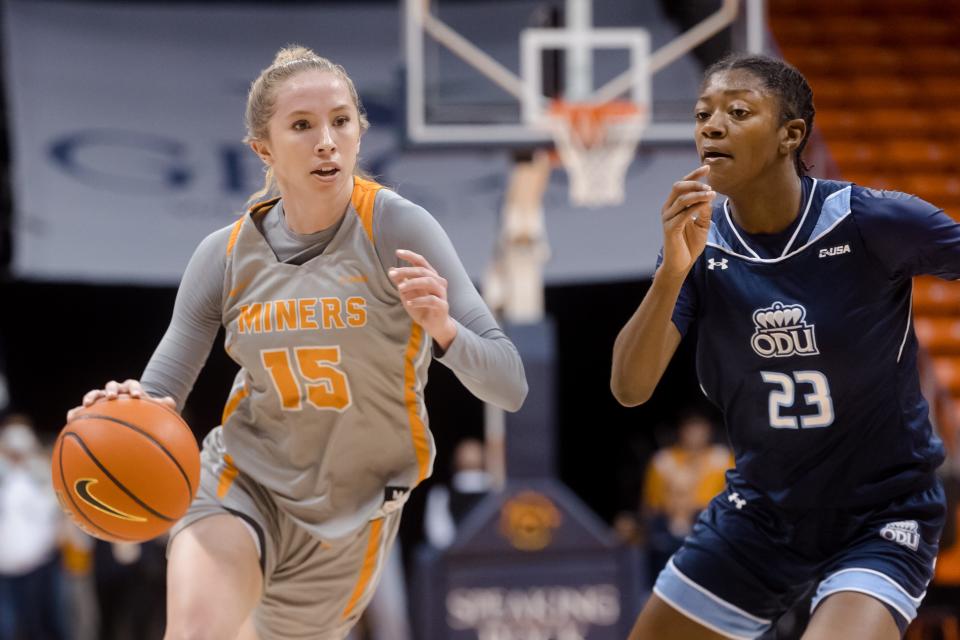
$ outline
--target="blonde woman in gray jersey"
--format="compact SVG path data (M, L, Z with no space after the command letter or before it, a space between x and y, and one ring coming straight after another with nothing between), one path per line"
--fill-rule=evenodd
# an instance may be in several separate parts
M187 515L173 528L169 551L166 639L324 639L345 637L371 597L409 490L430 474L435 453L423 401L428 363L437 356L478 398L515 412L528 391L519 355L476 292L444 231L425 210L355 173L361 137L368 125L354 86L344 69L300 46L285 47L251 85L246 114L248 143L267 166L267 185L250 199L256 202L239 221L204 238L184 271L170 326L139 381L112 382L83 396L83 406L122 395L153 397L180 409L206 359L221 324L225 328L227 353L242 366L224 409L222 422L203 441L201 489Z

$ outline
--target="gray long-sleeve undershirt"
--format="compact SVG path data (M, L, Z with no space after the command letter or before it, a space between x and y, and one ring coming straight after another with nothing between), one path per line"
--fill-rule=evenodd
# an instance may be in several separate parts
M514 346L501 330L469 278L449 238L433 217L422 208L385 189L378 194L373 224L376 249L384 270L397 266L410 266L396 258L396 249L403 248L422 254L441 276L447 279L450 316L458 325L457 335L446 351L438 357L477 398L511 411L518 410L526 395L527 388L522 362ZM182 408L209 354L221 324L222 300L227 245L232 225L209 234L199 245L186 268L178 291L170 325L146 367L141 379L145 391L152 396L171 396ZM280 261L301 264L322 253L337 232L339 225L311 234L296 234L288 226L279 204L260 219L258 227Z

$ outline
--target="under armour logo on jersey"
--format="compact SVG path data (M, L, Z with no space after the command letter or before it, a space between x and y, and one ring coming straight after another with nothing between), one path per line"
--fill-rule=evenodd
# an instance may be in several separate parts
M409 491L409 487L387 486L384 491L384 502L389 502L402 499Z
M718 261L712 258L708 258L708 270L714 270L719 267L722 270L726 270L728 267L728 260L725 258L723 258Z
M815 338L815 325L805 323L806 310L801 304L785 305L778 301L768 308L760 308L753 312L753 320L755 324L755 332L751 338L751 346L756 353L764 358L785 357L796 355L806 356L817 355L818 351Z
M738 492L733 492L727 497L728 502L733 502L737 510L742 510L746 506L747 502L746 500L740 497Z
M891 541L915 551L918 549L920 539L917 521L913 520L889 523L881 529L880 534L884 539Z

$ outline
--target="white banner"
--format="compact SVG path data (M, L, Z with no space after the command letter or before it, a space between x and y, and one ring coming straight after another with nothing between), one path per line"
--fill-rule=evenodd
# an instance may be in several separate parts
M19 277L52 280L175 284L195 246L209 232L229 223L262 180L261 164L242 143L246 88L282 45L298 41L344 65L355 81L374 122L361 150L364 163L382 182L430 210L451 236L472 276L479 281L494 249L510 164L507 151L403 151L398 130L402 109L399 8L384 4L318 3L312 6L164 5L4 0L6 77L14 174L14 272ZM635 277L651 273L660 241L659 209L672 181L696 166L692 147L658 152L644 159L642 175L635 162L628 184L627 206L594 211L574 209L566 203L566 181L556 172L545 201L553 259L546 268L549 282Z

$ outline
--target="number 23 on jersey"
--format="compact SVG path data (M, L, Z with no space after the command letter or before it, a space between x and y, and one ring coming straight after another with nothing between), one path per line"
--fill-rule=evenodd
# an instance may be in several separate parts
M829 427L834 421L834 409L828 381L825 375L820 371L807 370L788 373L765 371L760 372L764 383L775 385L768 395L768 412L770 427L777 429L804 429ZM799 385L803 385L803 389L812 391L803 394L803 404L799 405L814 408L816 413L806 415L784 415L784 409L793 409L797 405L796 390Z

